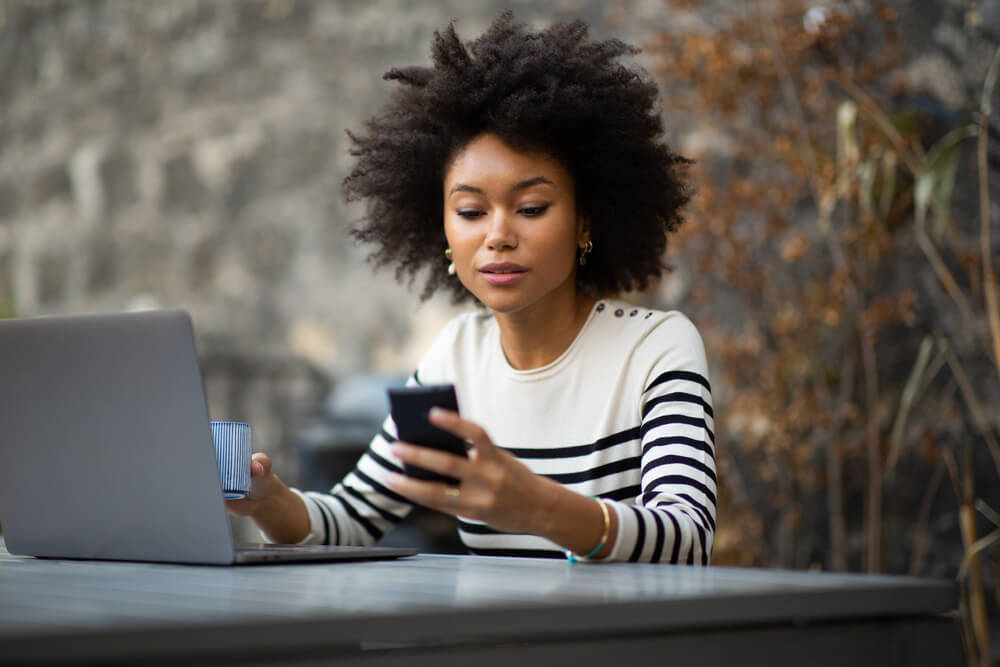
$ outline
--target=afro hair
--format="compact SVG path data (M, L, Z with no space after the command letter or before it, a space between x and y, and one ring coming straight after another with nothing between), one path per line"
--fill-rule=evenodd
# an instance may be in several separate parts
M531 32L508 11L498 16L482 36L464 45L451 24L432 38L432 67L393 68L382 78L402 83L384 107L367 122L363 136L348 132L356 162L343 184L346 201L365 200L367 212L352 232L359 241L374 245L370 258L379 266L394 265L397 279L408 277L411 283L422 269L427 271L422 299L443 288L456 303L473 297L446 269L443 183L450 161L475 137L490 132L515 149L541 151L559 160L574 180L578 211L589 221L593 249L585 266L577 267L577 288L596 297L647 287L650 279L661 276L668 235L683 221L681 210L691 196L684 169L690 161L670 151L663 139L663 125L657 107L657 86L640 70L628 68L616 61L639 50L618 40L589 41L587 25L582 20L555 24L539 32Z

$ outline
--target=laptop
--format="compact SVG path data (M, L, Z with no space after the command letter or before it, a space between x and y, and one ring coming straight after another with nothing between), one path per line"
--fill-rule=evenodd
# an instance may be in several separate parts
M0 519L7 550L12 554L45 557L226 565L231 564L382 559L414 555L415 549L382 547L234 545L228 520L190 317L185 310L159 310L129 313L0 320Z

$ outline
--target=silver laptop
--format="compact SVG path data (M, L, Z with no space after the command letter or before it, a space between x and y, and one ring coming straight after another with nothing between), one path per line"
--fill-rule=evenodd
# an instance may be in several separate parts
M352 560L411 556L415 550L384 547L234 546L226 512L190 317L184 310L160 310L134 313L0 320L0 523L9 553L43 557L218 564L312 560Z

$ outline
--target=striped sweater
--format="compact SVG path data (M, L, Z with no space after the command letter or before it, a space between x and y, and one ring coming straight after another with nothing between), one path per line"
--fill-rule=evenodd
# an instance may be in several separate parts
M558 359L545 367L524 371L512 369L502 352L497 324L489 313L475 312L458 316L445 327L410 379L411 384L455 383L461 415L485 428L494 443L510 452L534 472L554 480L577 493L604 498L617 515L618 534L608 560L708 564L716 521L716 487L713 414L704 348L697 330L683 314L640 309L620 301L607 299L597 303L573 343ZM396 429L389 417L354 470L328 494L300 492L309 511L311 530L304 543L372 544L408 513L413 504L388 488L386 473L402 469L390 450ZM459 536L472 554L564 558L563 550L540 536L502 533L487 525L459 517Z

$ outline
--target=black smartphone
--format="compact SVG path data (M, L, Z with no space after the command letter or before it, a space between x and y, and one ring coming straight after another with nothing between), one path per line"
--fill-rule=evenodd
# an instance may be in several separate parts
M453 384L388 388L391 414L396 426L399 439L416 445L434 448L460 456L467 456L467 446L464 440L431 424L428 420L428 414L431 408L436 406L458 412L458 404ZM404 464L404 469L407 475L424 480L441 481L456 485L459 480L433 472L418 466Z

